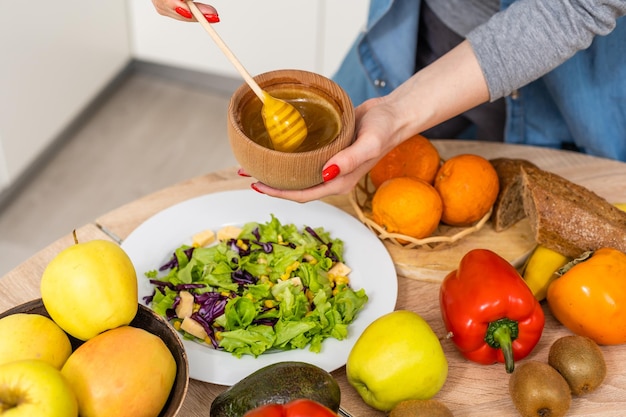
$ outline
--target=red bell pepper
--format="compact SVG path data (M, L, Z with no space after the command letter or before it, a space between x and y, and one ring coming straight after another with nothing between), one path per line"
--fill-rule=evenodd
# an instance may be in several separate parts
M510 374L514 369L514 362L527 356L535 347L541 336L545 321L543 310L524 280L510 263L492 251L483 249L475 249L467 253L462 259L457 270L451 272L444 279L440 288L440 304L443 321L452 341L464 357L479 364L505 363L506 371Z
M307 399L297 399L285 404L269 404L258 407L253 410L247 412L243 417L337 417L337 414L328 408L318 402Z

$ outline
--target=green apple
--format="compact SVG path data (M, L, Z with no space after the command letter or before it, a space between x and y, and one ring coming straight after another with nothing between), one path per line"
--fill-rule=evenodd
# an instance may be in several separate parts
M62 376L60 371L45 361L32 359L16 361L0 365L0 415L16 417L78 417L77 401L74 393L68 384Z
M68 336L57 324L47 317L37 314L18 313L3 317L0 321L0 365L9 362L27 359L39 359L47 362L59 370L73 350Z
M347 359L346 370L348 380L366 403L377 410L388 411L394 408L400 401L412 399L429 399L439 392L447 379L448 363L439 340L427 322L416 313L404 310L398 310L380 317L370 324L362 333L351 350Z
M167 401L176 376L176 362L167 346L159 337L142 329L128 326L123 326L102 333L87 341L75 350L66 362L61 371L76 394L81 417L102 417L106 416L127 417L156 417Z
M60 252L47 266L42 276L40 288L43 302L52 319L69 334L81 340L87 340L104 331L130 323L137 313L138 305L138 292L136 271L130 259L120 246L112 242L103 240L93 240L85 243L76 243Z

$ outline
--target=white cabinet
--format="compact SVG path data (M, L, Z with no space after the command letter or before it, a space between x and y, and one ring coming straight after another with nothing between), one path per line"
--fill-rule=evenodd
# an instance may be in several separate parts
M312 71L329 76L335 71L345 53L365 23L368 2L363 0L273 0L269 1L249 0L206 0L218 9L221 21L213 26L235 55L252 75L276 69L294 68ZM131 27L134 57L140 60L201 71L226 76L237 77L238 73L200 25L166 18L155 13L152 3L146 0L130 0Z
M0 192L24 173L51 144L133 58L144 61L235 78L240 76L199 24L181 22L158 15L150 0L66 0L62 2L37 1L29 3L29 10L10 2L0 2ZM252 75L276 69L293 68L309 70L331 77L365 22L368 2L363 0L213 0L208 2L218 8L221 20L215 27L228 46Z
M60 2L36 1L28 3L0 2L0 191L23 173L26 169L128 63L131 58L129 40L127 5L126 0L67 0Z

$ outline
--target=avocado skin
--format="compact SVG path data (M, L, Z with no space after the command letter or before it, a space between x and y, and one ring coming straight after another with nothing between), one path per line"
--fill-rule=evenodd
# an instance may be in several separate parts
M339 408L341 396L339 385L330 373L314 365L302 362L279 362L260 369L251 374L235 384L215 398L211 405L210 412L210 417L242 417L246 412L263 405L273 403L284 404L296 399L305 398L316 401L337 412Z

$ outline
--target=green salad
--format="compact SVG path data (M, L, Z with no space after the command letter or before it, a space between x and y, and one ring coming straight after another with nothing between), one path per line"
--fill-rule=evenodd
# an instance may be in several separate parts
M310 351L319 352L323 341L330 337L340 340L347 338L348 326L353 321L368 299L364 289L353 290L349 280L350 267L343 262L343 241L332 237L322 228L304 227L302 231L292 224L283 224L273 214L267 223L250 222L238 229L236 234L209 246L183 245L175 250L171 259L157 270L147 272L146 276L154 287L154 293L144 300L159 314L167 318L185 337L231 353L238 357L247 354L257 356L268 351L299 349L309 346Z

